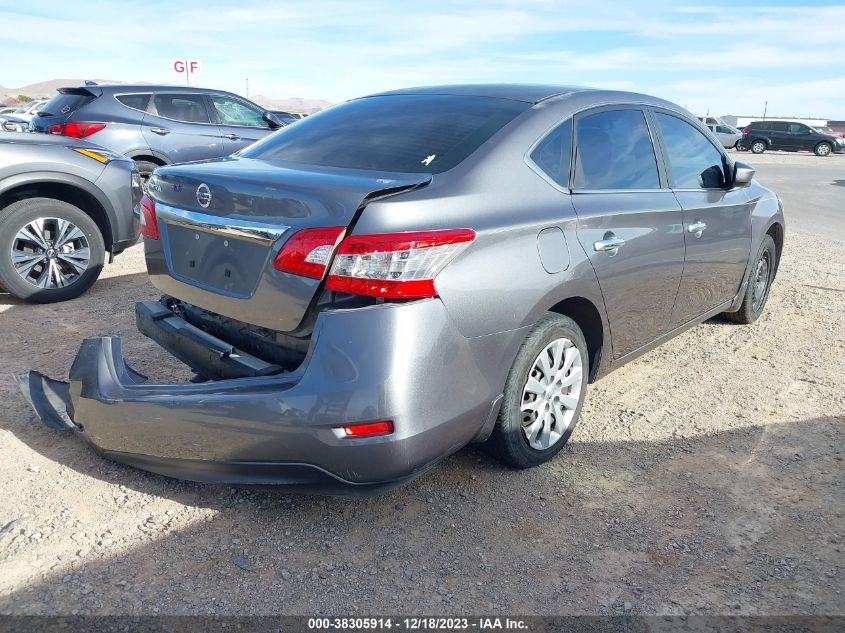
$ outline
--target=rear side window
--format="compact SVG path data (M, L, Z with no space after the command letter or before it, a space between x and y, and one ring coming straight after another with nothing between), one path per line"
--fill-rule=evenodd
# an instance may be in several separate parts
M531 159L549 178L562 187L569 188L571 150L572 120L568 119L544 138L531 154Z
M127 107L142 111L146 111L152 94L148 93L146 94L134 94L116 95L116 99L121 103Z
M402 94L369 97L351 101L305 118L265 138L242 152L243 157L273 161L344 168L412 173L440 173L456 166L516 116L530 108L532 104L499 98L452 95L408 95Z
M641 110L614 110L596 113L578 118L576 122L577 147L574 171L574 187L578 189L609 190L659 189L659 181L656 158L644 114Z
M774 123L768 124L768 129L775 132L786 132L788 129L788 123L783 123L778 122Z
M667 151L675 188L684 189L708 189L722 188L726 186L725 169L723 156L698 129L677 117L657 112L656 117Z
M39 110L41 114L45 115L60 116L69 115L94 99L93 95L89 94L59 93L52 98L43 106Z
M206 123L210 122L203 95L193 94L162 93L156 94L153 100L157 114L168 119L189 123Z

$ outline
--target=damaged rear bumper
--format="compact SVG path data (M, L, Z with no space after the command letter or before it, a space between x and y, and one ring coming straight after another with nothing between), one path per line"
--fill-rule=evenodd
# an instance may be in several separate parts
M236 349L190 325L159 303L137 304L138 323L142 331L206 376L221 371L243 376L200 383L151 384L124 361L119 337L86 338L71 368L67 384L34 372L18 377L22 390L47 426L77 432L107 458L156 473L188 480L234 484L281 484L304 491L342 493L375 491L395 486L422 473L440 459L468 443L494 421L509 356L521 339L518 331L467 339L457 331L438 299L320 313L305 362L294 372L284 373L258 359L244 357ZM339 430L341 426L378 420L393 420L394 433L380 437L347 438Z

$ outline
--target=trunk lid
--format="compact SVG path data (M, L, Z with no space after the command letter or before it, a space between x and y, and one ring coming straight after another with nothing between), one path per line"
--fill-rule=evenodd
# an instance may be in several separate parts
M429 174L403 174L305 166L289 166L235 156L214 161L159 168L147 186L155 201L160 235L158 242L146 241L147 262L152 282L162 291L218 314L279 331L295 331L323 282L275 270L273 260L286 241L301 228L350 227L367 201L424 186L432 180Z

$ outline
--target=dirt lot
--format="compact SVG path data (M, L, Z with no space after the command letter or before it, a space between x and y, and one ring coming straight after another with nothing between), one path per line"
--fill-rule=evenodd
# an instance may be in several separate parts
M163 380L184 377L187 372L134 330L133 302L157 296L145 278L140 247L120 257L88 296L62 305L28 306L0 297L0 397L6 405L0 416L0 525L22 518L0 541L0 612L20 614L240 614L465 613L574 614L578 613L837 614L845 613L845 517L845 233L834 240L790 230L781 267L765 316L754 326L737 326L718 319L701 325L592 386L581 421L568 448L550 464L526 472L507 471L477 446L464 450L409 486L369 500L303 497L178 482L105 462L79 441L40 425L10 379L12 373L34 368L63 377L83 336L122 334L129 360L141 371ZM793 164L794 174L782 191L788 212L805 218L803 184L819 163L806 157L765 155L758 174L765 183L767 164ZM827 214L845 213L845 188L832 180L826 185ZM824 166L845 165L843 157L833 157Z

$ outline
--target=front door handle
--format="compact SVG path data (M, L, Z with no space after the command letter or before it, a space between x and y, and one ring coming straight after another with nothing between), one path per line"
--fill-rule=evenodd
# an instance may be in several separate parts
M159 135L165 135L170 134L171 130L167 128L157 127L153 127L150 131Z
M687 226L687 232L691 233L696 235L696 237L701 237L702 233L707 227L706 223L696 220L695 222L691 223Z
M616 236L608 232L602 240L594 242L594 250L598 252L605 252L611 257L617 254L619 248L625 245L625 240Z
M225 134L222 136L226 139L231 140L240 140L241 138L239 135L235 134Z

